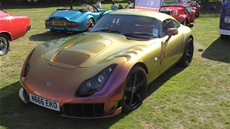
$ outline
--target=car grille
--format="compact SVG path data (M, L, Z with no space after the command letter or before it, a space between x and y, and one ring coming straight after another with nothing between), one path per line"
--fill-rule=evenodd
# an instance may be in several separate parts
M160 12L170 15L171 13L171 11L160 11Z
M104 115L104 104L102 103L98 103L100 104L64 104L64 115L74 117L100 117Z

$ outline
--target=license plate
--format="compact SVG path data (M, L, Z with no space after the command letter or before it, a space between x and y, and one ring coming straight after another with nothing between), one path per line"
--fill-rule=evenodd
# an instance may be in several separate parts
M36 104L49 109L57 111L60 111L59 103L54 101L43 98L32 94L29 94L30 98L30 101Z
M52 23L53 25L62 26L66 26L66 22L54 21Z

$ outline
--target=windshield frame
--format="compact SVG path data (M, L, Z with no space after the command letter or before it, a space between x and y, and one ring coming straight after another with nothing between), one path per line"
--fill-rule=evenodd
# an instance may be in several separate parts
M91 30L90 32L98 32L113 33L125 35L125 36L149 38L158 38L161 32L160 31L161 22L160 20L153 17L150 17L138 15L131 15L125 14L127 15L121 14L108 14L104 16L103 16Z

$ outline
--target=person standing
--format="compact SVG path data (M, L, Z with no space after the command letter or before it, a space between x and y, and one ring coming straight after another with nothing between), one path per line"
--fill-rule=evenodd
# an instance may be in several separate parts
M123 6L120 4L119 3L118 9L123 9Z
M101 8L101 0L97 0L96 5L97 8Z
M133 8L132 3L131 5L131 1L128 1L128 3L125 8Z
M114 1L112 3L111 10L117 10L118 6L116 5Z

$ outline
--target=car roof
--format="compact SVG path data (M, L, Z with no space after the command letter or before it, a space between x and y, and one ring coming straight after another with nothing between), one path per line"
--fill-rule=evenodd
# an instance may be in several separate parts
M119 10L113 11L109 14L114 14L129 15L144 16L148 17L152 17L158 19L162 21L166 19L174 19L174 18L167 14L158 12L149 11L137 9L121 9Z

